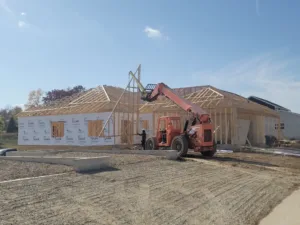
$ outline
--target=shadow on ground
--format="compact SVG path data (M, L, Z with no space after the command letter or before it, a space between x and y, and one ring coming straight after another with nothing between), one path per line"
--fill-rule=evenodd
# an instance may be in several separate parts
M81 174L94 174L104 172L110 172L119 171L120 169L113 167L108 167L100 169L85 171L81 171L77 173Z

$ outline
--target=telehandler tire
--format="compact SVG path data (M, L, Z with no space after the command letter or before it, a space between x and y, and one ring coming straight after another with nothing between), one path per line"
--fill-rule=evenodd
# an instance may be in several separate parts
M188 142L187 138L183 135L178 136L174 137L174 138L171 144L171 148L172 150L176 150L178 152L177 155L179 157L185 157L187 155L188 149Z
M152 137L148 139L147 139L146 143L145 150L155 150L159 149L157 147L157 141L156 137Z
M211 151L207 151L201 152L202 155L208 157L213 157L217 150L217 145L215 141L213 143L213 150Z
M215 150L210 150L212 151L207 151L201 152L202 155L206 157L213 157L216 152Z

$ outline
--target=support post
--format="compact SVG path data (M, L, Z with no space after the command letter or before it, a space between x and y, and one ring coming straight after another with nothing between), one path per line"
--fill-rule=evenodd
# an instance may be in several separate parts
M222 116L222 112L220 109L219 114L220 128L220 143L223 144L223 129Z
M156 123L156 112L153 112L152 115L152 135L155 136L157 135L155 133L156 129L155 125Z
M225 115L225 144L228 144L228 128L227 113L227 108L224 109Z
M217 128L217 120L216 107L214 110L214 115L215 129ZM218 139L218 134L217 136L218 132L217 130L215 133L215 140L217 143Z
M232 109L233 113L233 127L232 125L233 131L233 144L236 144L237 139L236 141L237 137L238 139L237 134L237 130L238 126L237 121L237 109L235 108Z
M277 133L277 139L280 140L281 138L281 133L280 135L281 129L280 122L281 124L280 118L277 119L278 124Z
M233 124L234 126L233 119L233 109L231 106L230 111L230 134L231 138L230 136L231 140L231 144L233 144Z
M116 116L114 111L113 116L113 130L114 142L114 146L116 143Z
M256 132L256 144L259 144L259 116L255 115L255 126L256 130L255 128Z
M140 104L140 92L139 88L136 88L136 95L135 95L137 99L136 100L137 109L136 112L136 132L140 132L140 115L139 110L140 106L139 108ZM138 70L137 78L140 83L141 75L141 65L139 65Z
M105 124L102 129L98 136L100 136L103 132L107 124L111 117L112 117L113 113L121 100L121 99L123 96L127 88L127 85L126 87L122 93L114 107L107 120L105 123ZM132 78L131 79L132 81ZM124 114L124 111L123 112Z

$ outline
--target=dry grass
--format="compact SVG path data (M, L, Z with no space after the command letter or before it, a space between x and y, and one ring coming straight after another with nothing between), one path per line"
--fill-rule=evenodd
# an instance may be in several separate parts
M3 148L17 148L18 142L17 144L18 140L18 134L16 133L4 133L0 134L0 149Z

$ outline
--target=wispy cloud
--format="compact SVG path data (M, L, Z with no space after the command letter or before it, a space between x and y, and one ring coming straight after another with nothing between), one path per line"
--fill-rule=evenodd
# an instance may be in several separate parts
M299 102L300 90L300 77L295 77L299 75L300 67L300 59L296 58L287 58L283 52L272 52L236 62L229 65L216 71L195 73L193 76L193 81L199 83L204 76L205 78L205 82L215 87L239 94L245 97L248 97L252 95L267 99L292 110L293 111L300 113L300 104L296 104Z
M18 27L22 29L27 28L29 28L30 24L28 24L24 21L20 20L18 22Z
M152 28L148 26L146 26L144 30L144 31L149 38L154 39L160 39L165 38L163 39L169 40L169 37L163 34L162 33L160 30Z
M14 14L12 10L10 8L7 3L7 0L0 0L0 8L8 13L13 15Z
M18 22L18 27L21 29L29 28L30 27L30 23L26 22L26 18L27 14L26 12L21 12L20 15L22 17Z
M31 25L26 19L27 14L26 12L22 12L19 14L15 14L15 12L7 5L8 1L6 0L0 0L0 11L1 9L3 10L8 13L8 14L12 19L13 22L14 20L15 25L20 29L24 30L26 28L32 27L32 23Z

